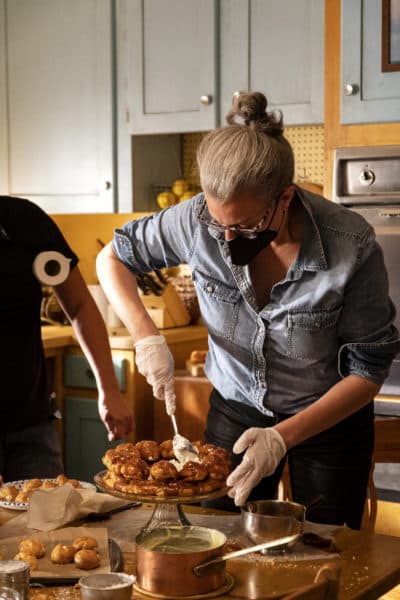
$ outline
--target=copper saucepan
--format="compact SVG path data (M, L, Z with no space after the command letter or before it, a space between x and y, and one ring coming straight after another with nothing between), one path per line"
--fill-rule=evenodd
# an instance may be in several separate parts
M136 569L137 579L136 584L139 589L151 593L168 597L180 597L204 594L221 588L226 584L225 561L255 551L293 541L295 536L288 536L284 538L267 542L232 552L224 554L224 549L226 542L226 536L218 530L202 527L177 525L158 528L138 535L136 539Z

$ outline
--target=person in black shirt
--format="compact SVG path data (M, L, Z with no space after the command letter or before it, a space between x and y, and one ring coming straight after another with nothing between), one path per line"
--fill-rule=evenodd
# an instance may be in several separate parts
M35 274L34 262L45 252L57 252L68 260L69 264L66 279L53 287L54 294L68 318L95 375L98 391L98 409L110 440L119 439L133 429L133 416L120 392L113 367L108 337L104 322L77 266L78 258L71 249L54 221L40 208L28 200L14 197L0 196L0 328L3 351L0 363L0 474L4 481L23 479L35 477L54 477L63 471L60 446L54 422L54 407L48 392L44 351L41 338L41 319L42 283Z

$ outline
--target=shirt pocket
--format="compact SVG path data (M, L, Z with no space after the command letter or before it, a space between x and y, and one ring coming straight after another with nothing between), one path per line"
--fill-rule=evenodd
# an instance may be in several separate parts
M338 329L338 323L342 308L341 307L331 310L313 310L307 311L289 310L288 315L287 351L289 356L299 359L308 360L315 360L333 358L337 353L339 348Z
M238 320L241 300L241 295L238 289L232 288L220 281L204 274L197 270L193 270L192 276L196 289L202 317L209 331L212 332L229 340L233 340Z

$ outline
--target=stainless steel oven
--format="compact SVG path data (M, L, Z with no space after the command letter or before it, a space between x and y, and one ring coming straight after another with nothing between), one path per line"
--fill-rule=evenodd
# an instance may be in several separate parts
M374 227L378 241L383 250L385 262L389 277L390 295L396 307L397 313L395 324L400 332L400 269L399 265L400 249L400 146L379 146L381 147L344 148L335 150L334 163L333 200L344 205L362 215ZM382 416L400 417L400 355L393 363L388 377L374 403L376 419ZM399 465L379 465L375 467L374 479L381 499L395 500L400 501L400 474ZM393 396L391 399L381 397L386 395Z

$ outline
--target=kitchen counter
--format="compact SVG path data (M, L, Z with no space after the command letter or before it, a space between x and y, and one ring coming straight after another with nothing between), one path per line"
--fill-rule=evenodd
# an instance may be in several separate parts
M58 348L70 346L79 346L73 330L72 326L57 326L47 325L41 327L44 349ZM190 325L188 326L164 329L160 331L166 338L169 344L176 344L181 343L188 339L195 341L203 342L207 335L207 329L201 325ZM114 328L109 331L109 339L111 349L122 350L129 350L133 349L133 340L125 328ZM198 349L203 349L203 344L200 345Z
M375 534L364 531L360 532L345 528L329 526L329 533L322 535L333 538L336 549L333 553L302 545L285 557L271 557L254 554L228 561L226 567L234 581L233 589L219 596L222 600L237 600L242 599L265 600L269 598L278 598L296 588L312 582L319 567L324 563L334 561L341 569L338 600L377 599L400 582L400 538ZM126 511L113 515L110 520L96 523L87 523L89 527L107 527L109 537L117 542L123 552L125 572L135 574L135 537L151 516L152 505L144 505L143 507ZM185 505L183 510L193 525L212 527L224 532L232 543L240 539L240 515ZM77 600L81 597L79 588L71 585L48 588L52 598ZM0 523L8 522L6 527L10 526L9 516L10 511L0 508ZM11 535L33 535L33 530L25 529ZM29 596L33 599L44 590L32 589ZM144 596L134 591L131 598L142 599ZM15 521L22 524L25 516L19 515ZM317 526L326 531L328 526Z

